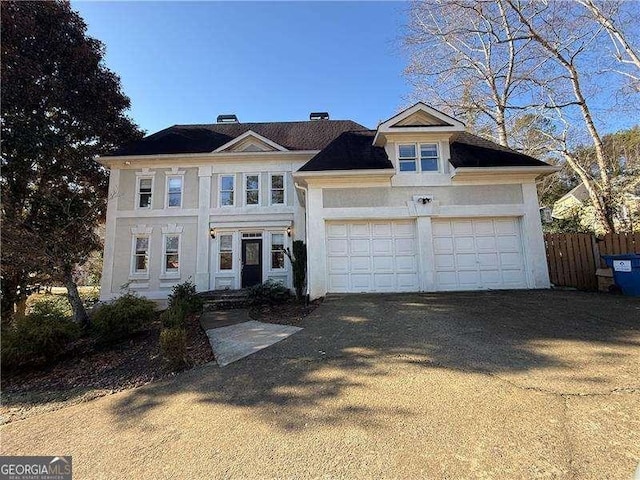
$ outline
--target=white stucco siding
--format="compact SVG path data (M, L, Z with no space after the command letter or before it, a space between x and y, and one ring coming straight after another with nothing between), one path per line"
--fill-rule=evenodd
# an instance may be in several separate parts
M193 167L176 169L166 168L155 168L135 169L129 168L121 170L119 186L117 193L118 197L118 211L129 211L136 210L137 179L141 176L149 176L153 178L152 204L152 210L161 210L166 208L166 180L168 175L173 175L177 174L184 175L182 201L181 209L193 209L198 207L198 169Z
M413 201L414 195L427 195L437 201L439 205L478 205L523 204L523 197L521 185L517 184L507 185L453 186L449 187L381 187L359 188L339 188L325 189L323 197L323 208L360 207L391 207L406 206L408 201Z
M163 217L159 218L136 219L132 218L120 218L115 221L115 227L113 247L113 267L110 285L104 285L100 295L102 299L111 298L121 293L123 287L128 284L128 288L150 298L166 298L172 286L185 281L190 278L194 281L196 270L196 247L197 219L193 217ZM164 261L163 252L163 227L166 233L180 231L179 276L173 276L169 278L163 278L162 266ZM132 230L142 232L145 228L149 233L149 249L148 274L132 274L133 238L135 234Z

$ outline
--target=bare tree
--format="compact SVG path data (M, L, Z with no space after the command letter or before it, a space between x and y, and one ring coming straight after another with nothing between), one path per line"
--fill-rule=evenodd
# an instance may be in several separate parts
M508 9L502 0L429 0L413 3L410 12L409 33L403 41L410 51L410 63L405 73L415 87L417 96L440 108L463 116L470 130L494 136L501 145L509 146L509 127L519 115L531 107L530 76L539 67L541 58L530 55L531 38L522 36L522 27L513 12Z

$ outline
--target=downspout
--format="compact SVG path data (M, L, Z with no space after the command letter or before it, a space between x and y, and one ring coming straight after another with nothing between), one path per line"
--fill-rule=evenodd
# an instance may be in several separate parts
M294 182L295 188L303 192L305 204L305 245L307 248L309 244L308 237L309 239L308 204L308 189L300 185L296 182ZM308 300L308 298L310 293L309 288L309 260L310 256L307 250L306 267L306 272L305 293Z

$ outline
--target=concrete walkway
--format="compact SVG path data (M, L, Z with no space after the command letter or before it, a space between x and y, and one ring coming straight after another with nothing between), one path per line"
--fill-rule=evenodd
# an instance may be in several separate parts
M298 327L260 322L249 319L248 312L242 308L237 310L206 312L201 318L201 324L205 330L217 362L221 367L253 354L286 338L302 329Z

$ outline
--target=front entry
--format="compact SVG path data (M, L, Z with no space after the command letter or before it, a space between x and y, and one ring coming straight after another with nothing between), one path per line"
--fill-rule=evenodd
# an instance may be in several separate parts
M242 263L241 284L242 288L250 287L262 283L262 239L254 239L242 239Z

